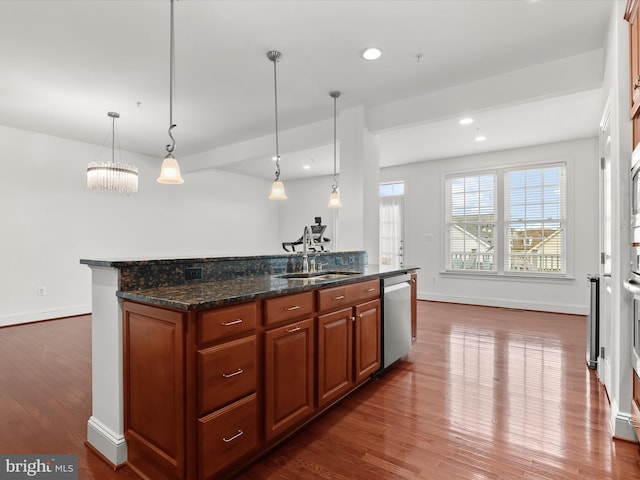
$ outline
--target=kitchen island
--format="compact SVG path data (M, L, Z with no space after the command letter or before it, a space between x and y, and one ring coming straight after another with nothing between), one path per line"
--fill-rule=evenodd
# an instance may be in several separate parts
M81 260L92 268L94 301L93 332L94 409L88 424L88 443L115 465L126 462L145 478L224 478L298 430L345 395L366 383L380 367L380 278L413 271L418 267L394 269L368 265L365 251L312 254L322 270L305 278L293 273L302 271L302 255L146 260ZM115 387L107 399L101 396L109 383Z

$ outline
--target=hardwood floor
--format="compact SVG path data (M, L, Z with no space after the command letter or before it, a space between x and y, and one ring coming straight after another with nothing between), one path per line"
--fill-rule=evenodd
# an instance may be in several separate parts
M337 479L481 479L504 480L527 479L640 479L640 448L634 443L611 440L606 393L584 361L585 335L584 317L419 301L418 340L407 360L348 398L239 476L242 480L314 478ZM84 446L86 423L91 410L90 317L86 316L0 329L0 453L74 453L79 455L79 478L103 480L137 478L127 467L114 471Z

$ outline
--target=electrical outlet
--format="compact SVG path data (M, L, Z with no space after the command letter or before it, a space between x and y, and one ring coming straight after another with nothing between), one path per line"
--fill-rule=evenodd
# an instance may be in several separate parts
M44 286L39 286L37 292L38 296L43 296L47 294L47 288Z
M203 268L201 267L195 267L193 268L186 268L185 271L185 279L188 280L198 280L203 278Z

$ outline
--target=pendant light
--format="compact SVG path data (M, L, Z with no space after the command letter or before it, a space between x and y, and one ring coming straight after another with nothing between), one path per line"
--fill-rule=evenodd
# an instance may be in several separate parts
M334 108L334 141L333 164L333 180L332 191L330 195L328 207L331 208L341 208L342 206L338 190L338 185L336 165L336 125L337 121L336 104L337 98L341 95L341 91L332 91L328 94L333 98Z
M169 125L168 134L171 140L171 144L166 145L167 154L162 163L160 176L158 177L157 182L163 184L181 184L185 182L181 176L179 165L173 154L175 146L175 140L172 134L172 129L176 127L173 121L173 86L175 49L174 44L174 0L171 0L170 19L170 72L169 87L170 91L169 100Z
M122 193L134 193L138 191L138 171L137 167L120 163L115 163L115 119L120 117L119 113L113 112L106 113L112 120L112 159L111 163L105 162L90 162L87 168L87 187L92 190L115 191Z
M277 87L277 78L276 67L277 63L282 56L281 52L277 51L269 51L267 54L268 59L273 62L274 70L274 87L275 109L275 139L276 153L275 157L276 167L275 178L272 186L270 195L268 198L271 200L283 200L287 199L283 184L280 180L280 170L279 161L280 159L279 152L278 121Z

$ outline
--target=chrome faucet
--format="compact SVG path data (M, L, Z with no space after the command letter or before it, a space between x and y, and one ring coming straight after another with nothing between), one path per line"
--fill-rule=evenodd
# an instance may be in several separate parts
M308 246L314 246L314 242L312 230L310 226L306 225L303 232L303 262L302 269L303 273L309 273L308 250Z

